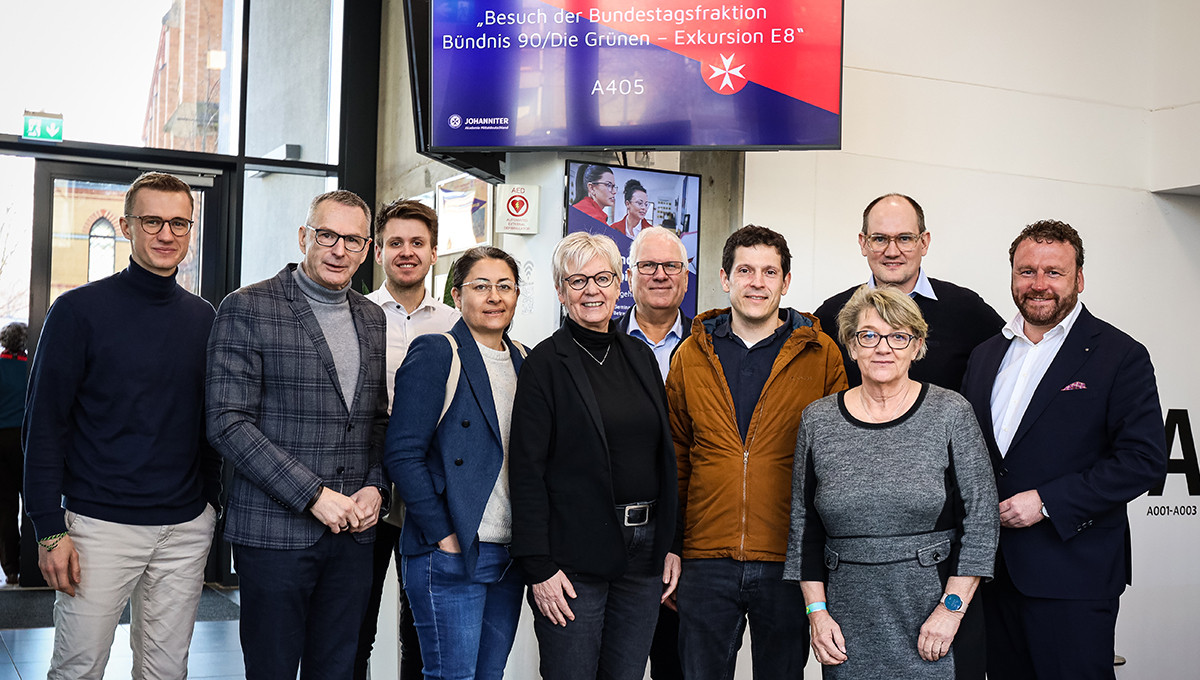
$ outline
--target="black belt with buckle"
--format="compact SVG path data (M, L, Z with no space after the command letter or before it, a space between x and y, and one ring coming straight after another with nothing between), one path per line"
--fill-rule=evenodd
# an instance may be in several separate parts
M651 502L633 503L621 505L617 505L616 508L622 517L624 526L631 527L643 526L649 523L653 519L656 500Z

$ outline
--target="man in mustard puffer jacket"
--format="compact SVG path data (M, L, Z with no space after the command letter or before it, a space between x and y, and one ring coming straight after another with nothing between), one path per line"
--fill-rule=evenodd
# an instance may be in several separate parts
M793 452L802 410L812 401L847 388L841 353L814 316L779 306L790 282L790 253L783 235L751 224L733 233L725 242L720 275L723 288L730 296L731 308L706 312L694 319L691 337L681 344L671 362L667 388L679 476L680 520L676 549L684 558L677 599L680 618L680 653L688 680L731 678L747 619L752 637L755 680L801 680L808 653L808 624L800 585L781 580L789 525Z

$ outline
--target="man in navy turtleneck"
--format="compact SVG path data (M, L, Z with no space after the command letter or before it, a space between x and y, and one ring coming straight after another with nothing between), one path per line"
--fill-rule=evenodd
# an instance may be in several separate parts
M225 529L240 580L241 616L240 631L247 678L294 678L299 667L302 677L351 678L359 635L372 581L372 545L375 525L386 493L381 458L387 419L385 314L380 307L350 288L352 276L368 255L371 209L350 191L333 191L316 197L298 234L303 263L289 265L272 278L237 290L222 301L210 338L206 396L209 440L234 468Z
M25 499L38 541L38 564L49 585L56 590L54 650L48 678L102 678L120 615L132 597L131 643L135 677L186 678L188 650L203 583L203 574L217 512L220 461L205 439L203 416L205 342L215 317L212 305L176 284L178 266L188 253L194 205L189 186L177 177L146 172L127 191L120 228L132 246L128 269L62 294L49 309L33 361L25 420Z

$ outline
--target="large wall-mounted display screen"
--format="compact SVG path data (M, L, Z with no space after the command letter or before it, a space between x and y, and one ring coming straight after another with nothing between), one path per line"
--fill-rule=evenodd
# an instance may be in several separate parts
M430 119L431 147L436 150L603 148L839 148L842 45L842 0L747 0L743 3L706 0L465 0L432 3Z

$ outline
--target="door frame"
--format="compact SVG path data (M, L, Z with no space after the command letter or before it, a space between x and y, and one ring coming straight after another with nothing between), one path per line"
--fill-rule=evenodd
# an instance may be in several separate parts
M35 158L33 220L31 242L29 344L32 360L50 303L53 226L54 181L59 179L130 184L143 172L157 171L170 173L205 194L202 208L203 232L200 255L200 295L215 307L230 289L229 282L235 277L237 261L230 258L232 238L228 220L230 210L229 173L219 169L140 165L91 159L57 159ZM205 581L233 586L238 583L233 573L230 546L223 538L223 522L218 522L205 571ZM26 514L22 519L22 550L21 583L23 587L45 585L36 563L37 548L32 527ZM228 488L232 471L223 468L223 487ZM117 262L116 271L123 269L123 264Z

